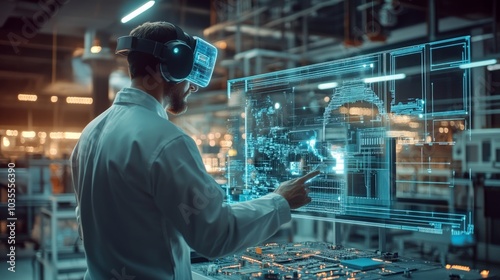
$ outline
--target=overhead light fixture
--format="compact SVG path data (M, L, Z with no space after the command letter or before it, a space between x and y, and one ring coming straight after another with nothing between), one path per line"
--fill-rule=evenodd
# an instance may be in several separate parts
M81 132L51 132L50 131L49 136L51 139L66 139L75 140L80 138L81 134Z
M89 105L93 103L93 99L89 97L67 97L66 99L66 103L71 104L80 104Z
M90 52L95 54L101 52L102 48L102 47L98 45L95 45L91 47Z
M338 83L336 82L331 82L327 83L323 83L318 85L318 89L322 90L327 89L334 88L338 86Z
M27 138L34 138L36 136L36 132L34 131L22 131L21 134L22 137Z
M89 34L93 34L91 35L96 36L93 40L92 45L90 48L90 52L93 54L95 54L100 53L102 49L100 39L97 37L95 32L93 32ZM92 38L86 38L88 40Z
M18 94L18 100L20 101L24 101L33 102L37 101L37 95L31 94Z
M9 136L18 136L18 131L16 130L6 130L6 135Z
M486 66L498 63L496 59L487 59L489 60L484 60L475 62L467 63L459 65L459 68L464 69L477 67Z
M390 75L375 77L370 78L366 78L362 81L365 83L371 83L387 81L392 80L396 80L403 79L407 76L404 74L397 74L393 75Z
M487 69L488 71L492 71L499 70L500 68L500 63L496 63L498 64L489 65L488 64Z
M149 1L143 5L132 12L121 19L121 23L125 23L129 21L142 13L152 7L155 3L155 1Z
M7 137L3 137L2 142L3 146L5 147L9 147L10 145L10 141Z

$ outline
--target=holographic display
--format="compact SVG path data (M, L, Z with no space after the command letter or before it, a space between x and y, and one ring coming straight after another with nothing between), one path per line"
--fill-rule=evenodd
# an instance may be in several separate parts
M461 167L457 165L453 157L454 135L468 130L470 119L470 70L459 66L470 62L470 37L462 37L429 43L334 61L232 80L228 81L229 104L240 109L228 122L229 131L233 138L232 152L227 161L226 176L228 180L226 192L228 202L249 200L270 193L283 181L294 178L319 168L323 173L309 181L312 203L297 210L297 215L341 222L434 233L450 232L459 235L473 234L472 205L455 200L457 184L469 180Z

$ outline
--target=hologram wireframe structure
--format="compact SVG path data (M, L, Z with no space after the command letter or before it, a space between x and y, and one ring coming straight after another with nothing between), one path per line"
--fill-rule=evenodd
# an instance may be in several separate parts
M470 37L461 37L412 46L228 81L228 93L231 106L240 106L241 110L228 123L229 132L233 135L233 148L236 152L227 161L227 201L245 201L273 191L281 181L297 177L317 168L323 172L309 182L312 203L298 210L302 214L321 219L328 219L341 222L434 233L473 234L473 204L458 205L453 198L456 182L468 179L452 158L453 134L468 130L470 122L470 70L460 66L470 63Z

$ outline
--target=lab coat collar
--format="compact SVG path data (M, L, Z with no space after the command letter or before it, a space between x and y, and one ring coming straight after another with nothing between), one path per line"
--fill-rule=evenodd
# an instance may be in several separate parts
M165 110L159 102L152 96L141 90L134 88L124 88L118 92L112 105L118 104L117 105L125 103L129 103L138 105L144 107L149 110L157 113L162 118L168 119L168 117Z

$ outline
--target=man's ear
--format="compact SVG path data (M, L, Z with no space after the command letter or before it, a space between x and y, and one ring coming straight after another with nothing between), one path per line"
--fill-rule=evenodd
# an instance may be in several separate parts
M145 69L148 74L149 75L157 82L159 83L163 81L163 78L160 72L160 68L159 64L157 64L154 69L152 67L148 66L147 65L146 69Z

